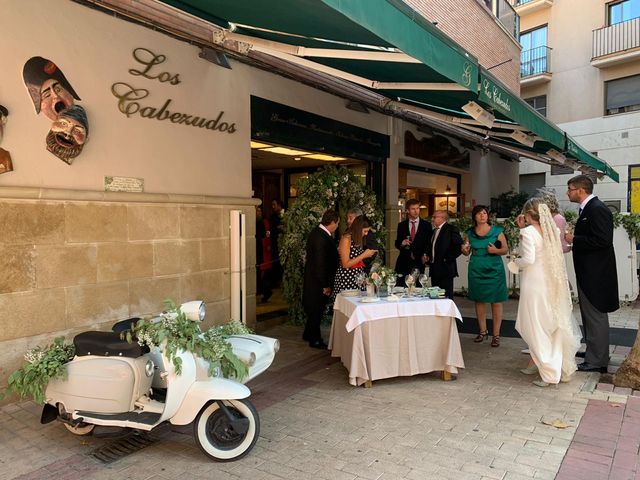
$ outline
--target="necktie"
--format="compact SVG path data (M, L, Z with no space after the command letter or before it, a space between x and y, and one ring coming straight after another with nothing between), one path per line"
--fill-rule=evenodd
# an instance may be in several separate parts
M416 228L415 221L411 221L410 240L413 242L414 239L416 234Z
M581 214L583 209L580 207L578 212L579 214L580 216Z

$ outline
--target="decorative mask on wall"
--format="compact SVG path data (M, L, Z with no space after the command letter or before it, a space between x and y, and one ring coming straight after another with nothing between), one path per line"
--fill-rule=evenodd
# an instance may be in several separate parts
M73 99L80 100L80 98L57 65L50 60L40 57L33 57L25 63L23 70L23 78L34 105L37 115L42 111L50 120L55 121L59 113L75 104Z
M85 110L81 106L73 105L60 113L55 121L52 123L51 128L46 138L47 150L71 166L71 164L74 158L80 154L88 137L89 129L87 118Z
M0 174L6 173L12 171L13 169L11 157L9 152L5 150L0 147ZM7 122L7 118L9 113L7 108L0 104L0 144L2 141L4 132L4 128Z

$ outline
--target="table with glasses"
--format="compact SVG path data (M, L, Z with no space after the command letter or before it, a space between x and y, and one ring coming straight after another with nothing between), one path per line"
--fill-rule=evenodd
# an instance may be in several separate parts
M440 371L444 380L451 379L451 374L458 374L458 368L465 368L455 318L462 320L461 314L453 301L449 299L432 299L417 297L401 298L397 301L389 301L385 298L369 303L362 302L365 297L338 295L335 301L333 319L328 347L333 357L339 357L349 373L349 384L356 386L371 386L371 382L381 379Z

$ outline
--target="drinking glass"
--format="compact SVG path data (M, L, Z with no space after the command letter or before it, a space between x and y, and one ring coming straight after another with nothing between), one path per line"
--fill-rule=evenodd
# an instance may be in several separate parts
M413 290L413 286L415 282L415 281L414 277L410 274L405 276L405 284L407 285L408 291L408 296L412 296Z
M393 291L396 285L397 281L396 277L395 275L391 275L387 278L386 282L388 289L388 294L390 295L394 293Z
M423 294L426 293L426 288L428 288L428 282L429 278L427 274L425 273L424 273L419 276L419 281L423 289Z
M365 273L364 272L360 272L356 275L355 279L356 285L358 285L361 292L365 290L366 286L367 278Z

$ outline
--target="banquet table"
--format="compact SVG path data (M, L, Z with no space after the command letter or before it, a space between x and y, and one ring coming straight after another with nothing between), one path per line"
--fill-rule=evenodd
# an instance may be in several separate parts
M374 303L364 303L362 298L338 295L335 301L333 319L328 347L333 357L339 357L349 373L349 384L371 386L371 381L400 376L408 376L436 371L443 371L443 379L450 379L450 375L458 373L458 368L465 368L455 318L462 320L460 312L451 299L402 298L397 301L389 301L383 298Z

